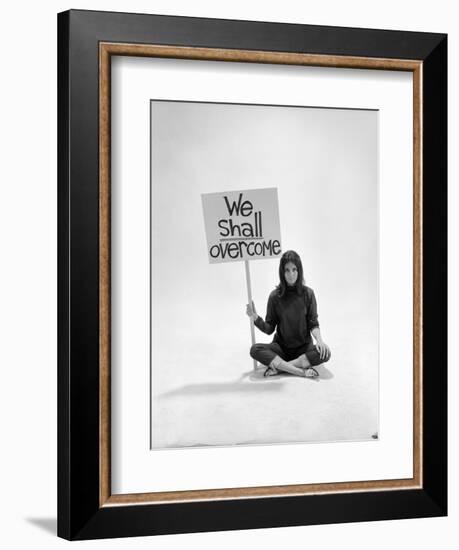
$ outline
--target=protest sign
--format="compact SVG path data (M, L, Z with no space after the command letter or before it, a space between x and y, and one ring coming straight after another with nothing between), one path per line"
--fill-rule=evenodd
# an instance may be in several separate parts
M277 188L261 189L204 194L202 197L209 263L214 263L273 258L281 255L281 244Z
M244 261L245 265L248 301L252 304L252 296L249 265L249 260L276 258L281 255L281 244L278 199L276 188L267 188L249 190L202 194L202 200L207 243L208 258L210 263L218 263L238 261ZM253 320L250 322L252 344L256 343ZM254 359L254 369L258 364Z

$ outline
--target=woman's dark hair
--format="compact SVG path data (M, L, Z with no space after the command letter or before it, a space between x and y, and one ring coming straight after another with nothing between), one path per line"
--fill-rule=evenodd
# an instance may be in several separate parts
M279 279L280 283L277 287L278 294L281 298L284 296L287 288L287 284L285 278L285 267L288 262L292 262L296 267L298 272L298 276L295 284L295 288L298 295L302 295L303 291L304 280L302 263L300 257L296 252L292 250L287 250L281 257L279 267Z

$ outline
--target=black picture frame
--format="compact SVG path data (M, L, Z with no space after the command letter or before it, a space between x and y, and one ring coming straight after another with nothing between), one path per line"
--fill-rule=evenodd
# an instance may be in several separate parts
M447 514L447 142L447 35L439 34L165 16L71 10L58 14L58 536L71 540L303 525L442 516ZM420 150L422 157L422 294L419 298L422 304L422 389L422 482L420 488L393 490L375 490L294 496L247 498L107 506L101 504L101 472L100 295L100 223L99 76L100 46L101 42L125 44L148 44L230 50L289 53L392 60L416 60L422 65L422 128Z

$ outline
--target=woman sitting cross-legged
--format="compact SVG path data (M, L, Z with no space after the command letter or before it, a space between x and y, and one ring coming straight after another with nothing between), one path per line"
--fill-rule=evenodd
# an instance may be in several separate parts
M264 375L269 376L284 372L303 377L315 377L319 374L314 367L329 360L331 355L330 349L322 339L318 321L316 298L312 289L304 285L302 262L299 256L295 251L287 251L281 256L279 268L279 283L269 296L265 321L257 314L254 303L247 305L246 313L254 322L258 329L267 334L271 334L276 330L272 344L254 344L250 350L251 357L267 367ZM311 334L317 343L313 343Z

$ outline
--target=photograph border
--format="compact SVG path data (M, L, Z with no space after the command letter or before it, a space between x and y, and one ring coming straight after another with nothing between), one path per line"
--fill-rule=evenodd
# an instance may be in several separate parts
M446 35L299 25L71 10L59 15L58 106L58 272L58 535L70 539L81 539L386 519L446 515L446 86ZM110 485L110 379L110 59L115 55L273 64L408 71L413 72L413 156L413 213L413 268L414 292L413 329L414 455L412 479L221 489L176 492L111 495ZM435 359L436 369L423 369Z

